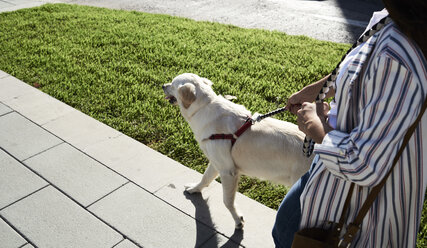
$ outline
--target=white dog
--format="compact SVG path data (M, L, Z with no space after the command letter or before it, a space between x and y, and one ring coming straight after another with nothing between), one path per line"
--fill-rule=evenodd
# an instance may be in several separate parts
M251 114L244 106L236 104L216 94L211 88L212 82L205 78L201 78L196 75L187 73L178 76L170 83L163 85L163 89L170 103L178 105L183 116L189 124L200 147L209 160L209 164L200 182L185 187L189 193L199 192L208 185L220 174L223 191L223 200L225 205L231 213L236 223L236 228L243 228L243 218L236 209L234 203L239 178L241 174L252 176L290 186L308 170L312 159L304 157L302 150L304 135L295 124L271 118L267 118L250 126L243 134L236 139L234 144L228 139L209 139L214 134L234 134L245 122Z

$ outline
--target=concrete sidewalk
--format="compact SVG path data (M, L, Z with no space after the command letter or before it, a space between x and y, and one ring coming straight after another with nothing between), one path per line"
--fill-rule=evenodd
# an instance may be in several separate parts
M232 217L222 203L222 186L215 181L202 194L190 195L184 194L184 184L201 180L200 174L170 159L123 134L97 121L0 70L0 247L157 247L274 247L270 232L276 212L240 194L236 200L245 216L246 224L244 231L235 231Z

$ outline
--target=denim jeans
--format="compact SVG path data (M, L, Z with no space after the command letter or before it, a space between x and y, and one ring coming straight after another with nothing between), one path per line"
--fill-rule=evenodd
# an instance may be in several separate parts
M307 173L300 178L292 187L283 200L278 210L276 217L275 223L273 228L272 233L276 248L286 248L291 247L293 240L294 234L298 231L301 219L301 214L300 197L306 184L310 174L308 171Z

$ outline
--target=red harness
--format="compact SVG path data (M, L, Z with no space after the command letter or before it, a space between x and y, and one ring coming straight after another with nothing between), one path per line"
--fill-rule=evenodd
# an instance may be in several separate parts
M214 134L209 137L210 140L223 139L227 139L231 140L232 146L233 146L236 141L236 139L240 136L252 125L253 125L253 121L251 117L248 117L244 124L233 134Z

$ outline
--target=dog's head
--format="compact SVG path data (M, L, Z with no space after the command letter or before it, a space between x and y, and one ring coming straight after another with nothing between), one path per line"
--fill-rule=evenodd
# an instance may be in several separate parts
M211 81L205 78L202 78L194 74L189 73L185 73L178 76L173 79L171 83L166 84L162 86L164 92L168 101L172 104L180 106L181 110L185 110L199 106L203 106L211 97L216 96L211 87L212 83Z

